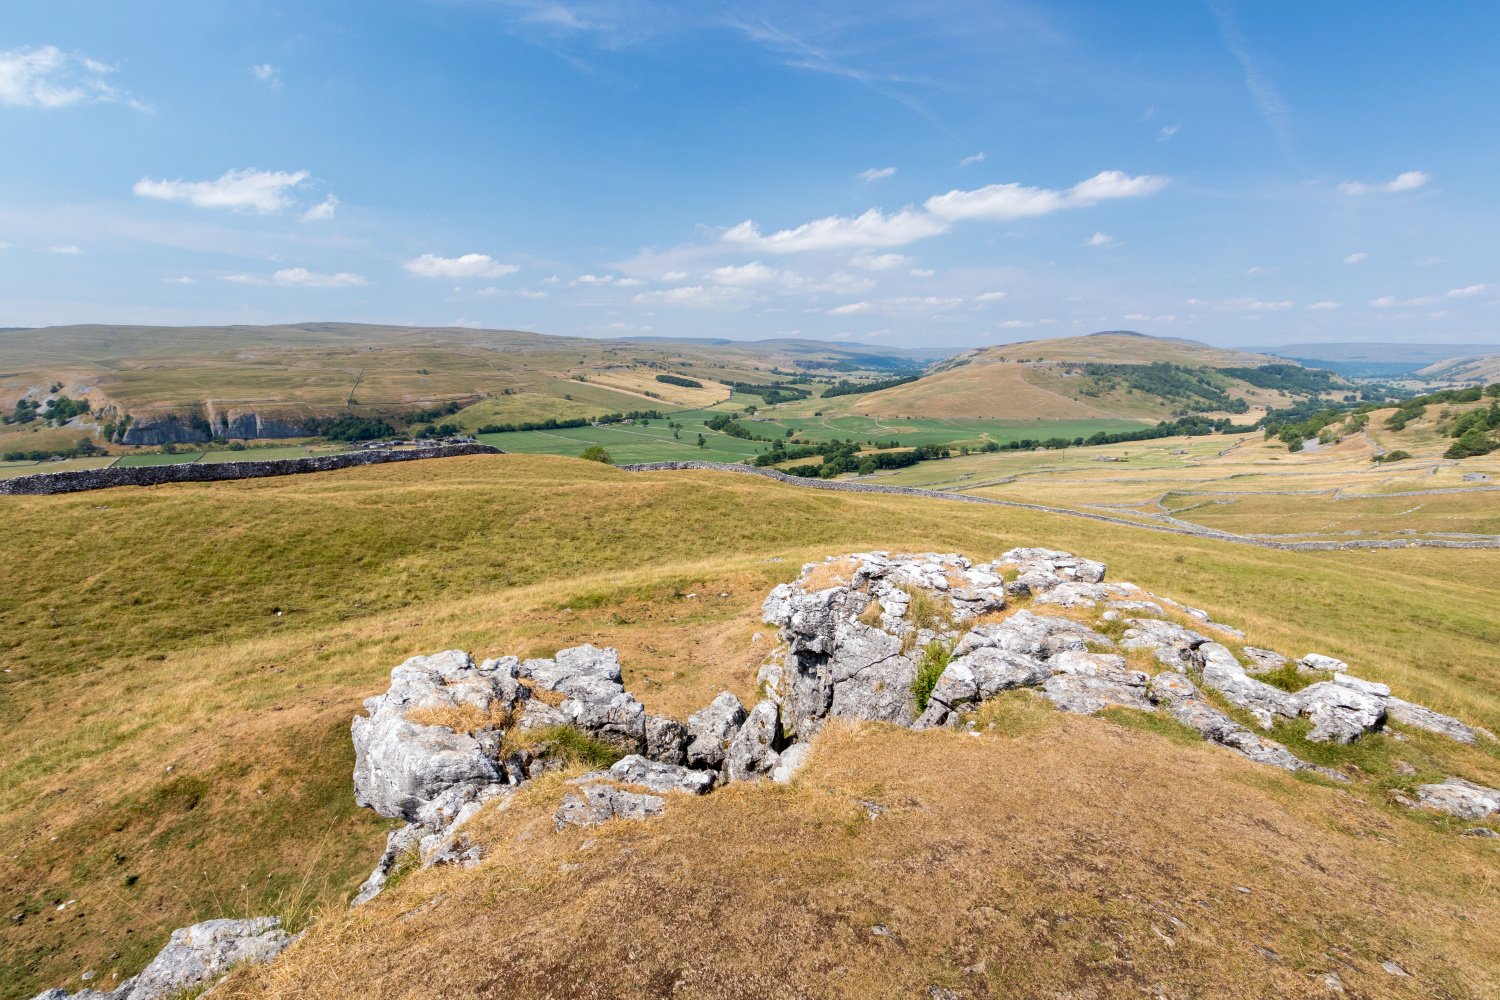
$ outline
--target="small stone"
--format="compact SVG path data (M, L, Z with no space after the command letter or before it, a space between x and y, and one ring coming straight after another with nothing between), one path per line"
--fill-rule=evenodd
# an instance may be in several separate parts
M1384 971L1393 976L1404 977L1409 977L1409 974L1394 960L1389 959L1382 962L1381 966Z

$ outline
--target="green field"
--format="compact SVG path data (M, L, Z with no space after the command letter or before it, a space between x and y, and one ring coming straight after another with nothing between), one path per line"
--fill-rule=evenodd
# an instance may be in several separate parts
M185 451L173 454L149 453L126 455L122 456L115 461L112 467L123 468L158 466L192 463L204 458L206 453L195 451L189 452Z
M741 462L769 449L768 442L740 439L709 429L705 422L722 412L723 408L677 412L645 426L634 424L480 435L480 440L511 453L577 456L590 445L602 445L616 464L679 460ZM1141 429L1140 423L1122 420L1027 421L1007 420L884 419L856 416L837 416L776 419L772 409L765 419L745 419L744 424L761 437L785 438L789 429L805 440L898 441L902 447L939 444L980 443L990 439L1002 445L1027 438L1086 437L1098 431L1116 432ZM668 422L681 424L680 436L674 437ZM705 438L704 448L696 445L699 433Z

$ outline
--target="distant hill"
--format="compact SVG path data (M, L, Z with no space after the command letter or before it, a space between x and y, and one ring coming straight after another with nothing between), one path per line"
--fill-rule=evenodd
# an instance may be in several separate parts
M1427 377L1419 374L1426 367L1456 359L1467 359L1483 355L1500 354L1500 345L1475 345L1412 343L1353 342L1339 343L1285 345L1269 349L1271 355L1330 370L1349 378L1399 378L1404 376Z
M1478 356L1452 357L1424 367L1416 373L1417 377L1432 381L1468 382L1489 384L1500 382L1500 347L1493 353Z
M885 417L1048 419L1132 418L1153 421L1187 413L1224 414L1247 413L1257 408L1288 405L1295 399L1349 388L1341 379L1273 357L1172 338L1160 338L1127 331L1111 331L1091 335L994 346L966 352L937 365L922 379L876 392L846 396L820 403L823 409Z

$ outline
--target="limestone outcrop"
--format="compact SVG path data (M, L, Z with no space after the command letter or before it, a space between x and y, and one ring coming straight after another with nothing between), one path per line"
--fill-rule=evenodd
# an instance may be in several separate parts
M219 919L206 921L174 931L166 945L142 972L107 992L86 989L72 995L61 989L43 991L34 1000L164 1000L185 995L195 995L212 986L235 966L248 962L267 962L277 955L294 939L282 929L278 917L261 917L243 920Z

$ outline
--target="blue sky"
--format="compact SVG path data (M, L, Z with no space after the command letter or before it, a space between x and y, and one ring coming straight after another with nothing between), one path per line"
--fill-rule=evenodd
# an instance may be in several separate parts
M824 338L910 346L975 345L1122 328L1238 346L1333 340L1500 342L1500 59L1500 5L1261 2L883 3L430 0L215 4L167 0L9 5L0 34L0 327L84 322L229 323L335 320L521 328L556 334Z

